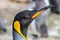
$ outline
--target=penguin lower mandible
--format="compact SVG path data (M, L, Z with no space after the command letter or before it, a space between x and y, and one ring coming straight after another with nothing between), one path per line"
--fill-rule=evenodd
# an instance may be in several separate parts
M28 38L27 33L29 24L38 16L44 12L46 9L47 11L47 9L52 7L52 5L48 6L45 7L40 9L41 10L36 10L32 11L26 10L18 13L15 17L13 23L13 40L28 40Z

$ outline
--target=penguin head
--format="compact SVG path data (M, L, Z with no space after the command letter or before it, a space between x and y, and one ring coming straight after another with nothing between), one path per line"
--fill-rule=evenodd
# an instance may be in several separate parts
M21 37L26 38L27 38L27 32L29 24L34 20L32 19L34 19L41 14L47 9L53 6L47 6L39 10L35 10L31 11L27 10L20 12L16 15L14 19L13 26L14 29L12 30L15 30Z

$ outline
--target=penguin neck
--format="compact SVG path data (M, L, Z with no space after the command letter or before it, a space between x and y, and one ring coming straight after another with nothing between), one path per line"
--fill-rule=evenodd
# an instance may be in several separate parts
M13 29L13 40L28 40L27 36L28 26L25 25L25 26L23 26L21 25L21 27L20 27L20 32L21 32L20 34L15 29ZM20 36L23 35L24 37ZM22 34L21 34L22 33Z
M13 40L28 40L28 36L26 36L26 38L21 37L14 29L13 31Z
M27 35L28 27L26 26L22 26L21 29L22 34L26 37L27 37Z
M20 36L14 29L13 31L13 40L26 40Z

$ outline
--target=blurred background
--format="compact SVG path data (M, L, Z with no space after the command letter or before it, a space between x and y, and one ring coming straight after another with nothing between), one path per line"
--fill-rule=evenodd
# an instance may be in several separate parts
M40 32L36 32L39 31L39 28L34 27L34 24L33 27L31 27L32 25L29 26L28 32L29 36L28 35L29 39L30 40L60 40L60 0L36 0L38 1L34 0L0 0L0 40L13 40L13 36L12 29L13 31L12 26L12 25L15 15L19 12L25 10L32 10L32 9L36 10L37 9L38 10L43 7L47 5L51 5L49 4L54 5L55 5L55 7L51 7L53 8L47 10L45 13L50 13L48 15L50 16L47 16L48 18L46 21L47 28L48 30L47 29L48 33L48 38L41 38L40 34L41 36ZM46 14L44 15L43 13L44 16L48 14ZM41 18L43 18L42 16ZM39 19L38 17L37 19Z

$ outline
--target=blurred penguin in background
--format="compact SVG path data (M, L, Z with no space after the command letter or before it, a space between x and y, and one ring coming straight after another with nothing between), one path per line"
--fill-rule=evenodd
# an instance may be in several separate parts
M6 30L3 19L1 16L1 15L2 14L0 10L0 31L6 32Z
M58 14L60 14L60 0L49 0L49 2L50 4L56 6L54 7L51 8L51 12Z
M50 9L47 10L39 16L32 22L30 26L32 26L32 30L33 29L35 33L33 34L39 33L37 34L41 34L41 37L48 37L48 31L47 27L46 22L50 14ZM30 0L31 4L29 8L29 10L32 10L30 11L34 10L38 10L45 6L51 5L49 4L49 0ZM35 36L36 36L36 35L35 34Z

